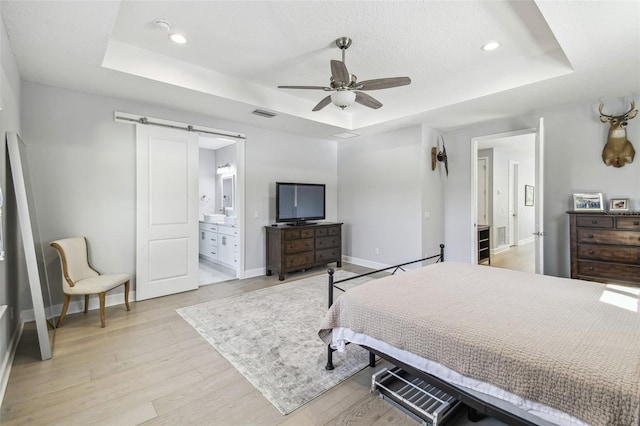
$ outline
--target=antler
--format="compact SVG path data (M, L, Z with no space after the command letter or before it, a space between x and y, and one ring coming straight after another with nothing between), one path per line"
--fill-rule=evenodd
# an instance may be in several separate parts
M613 115L608 115L603 112L603 109L604 105L605 104L601 103L599 109L600 115L604 117L611 118L613 118ZM632 104L633 106L633 103Z
M631 100L630 105L630 109L626 112L620 115L623 116L624 116L628 114L634 110L635 108L635 101L633 100ZM612 115L608 115L603 112L603 108L604 106L601 102L599 109L600 115L604 117L611 118L615 117Z
M633 100L631 100L630 105L630 109L622 115L626 115L633 111L635 108L635 101Z

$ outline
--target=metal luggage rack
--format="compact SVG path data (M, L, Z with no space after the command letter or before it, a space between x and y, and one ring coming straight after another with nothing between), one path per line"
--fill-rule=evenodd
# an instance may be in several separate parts
M397 367L391 369L385 368L372 375L371 393L377 393L382 398L401 410L424 426L439 426L454 413L461 403L452 396L437 388Z

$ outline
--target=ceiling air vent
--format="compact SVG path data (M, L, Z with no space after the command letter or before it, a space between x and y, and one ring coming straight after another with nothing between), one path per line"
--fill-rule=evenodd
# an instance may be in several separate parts
M277 116L277 114L269 111L259 109L255 109L257 110L252 111L252 114L267 118L272 118L276 116Z

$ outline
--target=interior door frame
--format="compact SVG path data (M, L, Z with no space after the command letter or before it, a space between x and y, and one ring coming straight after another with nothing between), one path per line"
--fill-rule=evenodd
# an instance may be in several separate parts
M535 160L536 178L536 185L538 188L536 196L536 223L541 223L542 218L538 216L543 214L541 199L542 197L542 175L544 167L542 148L543 135L542 120L540 117L540 126L536 127L476 137L472 137L470 145L471 167L471 196L470 225L468 228L468 238L472 242L470 256L472 263L477 264L478 260L477 231L477 174L478 142L480 141L532 134L536 135L536 156ZM538 245L539 237L536 237L536 273L543 274L543 267L542 244ZM542 232L541 229L536 228L536 232Z
M519 207L518 189L519 183L519 162L513 160L509 160L508 167L508 180L509 184L508 195L508 209L514 208L512 211L508 212L509 216L508 223L509 223L508 230L509 234L508 235L507 241L509 245L518 246L519 235L518 231L519 227L519 217L518 213Z

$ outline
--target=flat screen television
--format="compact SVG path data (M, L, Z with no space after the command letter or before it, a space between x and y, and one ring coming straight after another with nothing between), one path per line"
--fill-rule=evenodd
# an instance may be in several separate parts
M301 224L308 221L325 220L325 184L292 183L276 182L276 222L285 222L297 224Z

